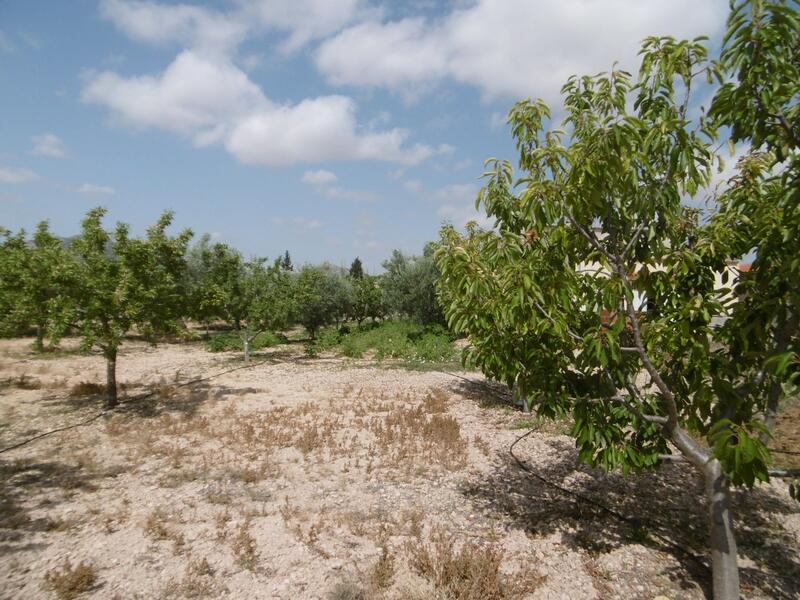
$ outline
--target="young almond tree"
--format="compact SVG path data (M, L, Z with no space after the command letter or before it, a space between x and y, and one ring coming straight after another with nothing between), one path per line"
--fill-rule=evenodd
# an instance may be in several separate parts
M510 163L493 159L478 201L497 222L496 230L484 231L470 225L465 236L445 227L437 257L442 273L438 289L451 327L470 336L466 356L489 376L516 386L542 417L571 414L580 460L608 469L647 469L666 459L678 459L705 479L715 600L739 599L739 581L729 486L768 480L769 436L785 383L798 374L798 262L797 84L798 14L784 2L747 2L733 10L721 64L708 62L703 40L646 39L638 83L622 71L571 79L563 87L566 131L547 127L551 111L542 101L520 101L508 115L523 175L516 180ZM743 161L731 188L719 198L719 213L702 224L681 200L704 193L717 166L717 124L731 125L734 139L764 150ZM702 115L692 121L690 107L698 81L719 82L726 76L721 67L736 71L737 80L721 87L714 104L714 122ZM739 274L727 266L754 248L757 257L752 272ZM714 283L718 275L730 276L727 289Z
M261 332L283 329L289 325L294 308L292 296L290 275L277 263L270 267L264 267L266 259L255 259L245 263L241 283L242 296L240 300L243 308L239 333L243 345L245 362L250 362L251 344Z
M107 388L106 407L111 408L117 405L116 367L118 351L125 334L134 328L148 337L176 331L180 328L185 291L182 286L183 276L186 267L185 254L192 233L188 229L173 238L165 233L173 219L172 212L165 212L154 226L148 229L146 237L141 239L131 238L127 224L118 223L113 237L102 227L102 219L106 212L105 208L95 208L88 213L82 224L82 233L73 243L78 262L77 273L77 296L79 327L83 348L88 349L95 346L102 350L107 363Z
M10 331L30 326L35 327L34 349L38 352L44 351L44 337L49 337L51 345L56 345L75 317L74 303L70 291L74 283L75 265L71 255L65 248L62 240L51 234L47 222L43 221L38 225L32 241L28 243L23 230L15 236L7 235L2 248L4 266L0 268L2 280L3 295L9 306L3 313L1 328Z

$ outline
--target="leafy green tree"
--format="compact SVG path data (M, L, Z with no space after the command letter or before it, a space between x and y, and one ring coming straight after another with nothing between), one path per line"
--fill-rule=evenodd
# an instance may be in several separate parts
M206 324L215 319L222 319L235 329L240 330L248 309L244 286L247 268L245 261L240 252L223 243L210 244L208 236L204 236L191 250L188 255L187 283L190 289L188 313L190 317Z
M48 337L54 346L75 318L75 305L70 291L74 283L75 266L74 261L61 240L50 232L47 221L43 221L38 225L31 244L26 240L24 230L15 236L6 235L2 250L3 256L0 271L3 281L1 294L8 304L7 309L3 311L2 329L12 332L31 325L35 330L34 349L38 352L44 351L44 338Z
M241 286L242 293L241 302L243 309L240 320L241 326L239 333L242 340L245 363L250 361L251 344L257 335L263 332L283 329L289 325L294 309L290 277L282 267L275 265L268 268L264 266L265 259L255 259L245 263Z
M217 287L213 285L210 275L213 252L209 234L204 234L189 250L187 254L187 267L185 277L185 284L188 290L185 313L191 319L206 326L206 335L212 321L223 318L223 304L222 295Z
M389 312L407 316L423 324L445 324L444 315L438 301L436 293L436 283L440 275L439 269L434 258L435 243L428 243L422 256L407 256L398 250L394 250L391 257L382 264L386 271L381 278L381 286L384 292L385 302Z
M483 231L471 224L464 237L449 226L442 231L440 292L451 327L470 336L465 358L479 366L487 375L512 385L546 418L571 414L580 460L607 469L645 469L671 459L695 469L705 481L715 599L739 599L737 551L730 505L730 484L750 486L769 477L767 440L783 383L797 377L797 239L798 226L797 145L797 13L783 2L740 3L732 13L721 64L710 62L701 38L691 42L651 37L644 42L638 83L622 71L570 79L564 87L564 129L549 129L550 110L542 101L522 101L508 115L523 175L517 180L510 162L493 159L478 201L498 223L497 230ZM749 141L759 150L740 164L740 171L719 199L719 212L701 224L681 199L703 193L720 161L715 153L720 123L732 126L733 141ZM725 81L726 69L735 71L736 79L718 90L711 115L690 119L689 106L699 81ZM732 272L726 267L754 247L757 258L751 275ZM716 273L730 273L733 291L715 285Z
M359 257L356 257L351 264L349 271L349 276L353 279L360 279L364 276L363 265Z
M324 326L333 323L339 313L336 296L335 281L327 268L319 266L304 265L300 270L294 282L294 298L296 305L296 320L305 327L312 339L314 339L319 329Z
M383 300L383 293L380 286L380 278L375 276L365 275L353 282L353 299L351 313L352 318L360 325L367 318L377 319L383 317L386 311Z
M102 226L102 220L107 210L103 208L95 208L88 213L82 224L82 234L72 242L78 261L76 291L79 321L79 330L85 350L95 346L102 350L107 363L107 389L106 406L110 408L117 405L116 365L119 348L126 333L135 328L152 340L154 335L178 331L182 325L181 318L183 310L185 290L182 284L186 267L186 249L192 234L188 229L173 238L165 233L173 219L172 212L165 212L154 226L149 228L145 238L131 238L127 224L118 223L113 238Z

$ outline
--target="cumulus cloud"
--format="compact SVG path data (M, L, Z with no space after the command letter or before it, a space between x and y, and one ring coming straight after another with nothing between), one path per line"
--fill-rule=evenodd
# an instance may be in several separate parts
M710 0L700 3L690 0L667 2L632 0L563 0L545 3L526 0L479 0L464 7L456 8L441 19L408 18L387 22L372 21L355 24L322 43L316 57L317 67L332 84L388 88L406 93L412 88L425 89L445 77L478 87L486 99L540 96L551 102L557 99L560 87L570 75L592 73L610 68L614 60L621 60L623 68L633 69L640 40L649 35L660 34L690 37L719 32L727 6L727 0Z
M309 171L304 172L302 179L303 182L314 185L328 185L336 182L338 178L334 173L326 170Z
M445 220L457 226L462 227L470 221L475 221L482 227L492 227L494 220L481 211L475 209L475 201L480 187L473 183L449 184L432 193L435 200L442 203L437 210L437 214Z
M285 53L297 50L310 42L332 34L358 18L380 16L380 11L370 7L361 0L239 0L230 11L223 12L191 4L161 4L156 2L136 0L102 0L100 7L101 15L132 39L154 44L179 43L199 51L215 53L233 54L247 37L274 30L286 33L287 37L279 44Z
M5 183L27 183L39 179L38 174L31 170L26 168L6 167L0 166L0 182Z
M322 38L337 31L358 17L370 14L378 14L374 9L370 9L360 0L337 0L333 2L329 0L257 0L249 2L242 2L245 12L252 12L264 26L289 32L289 38L282 43L282 48L287 51L296 50L313 40Z
M99 185L90 183L84 183L79 187L77 191L84 194L91 195L111 195L115 194L115 190L108 186Z
M52 133L46 133L31 137L33 145L32 154L61 158L65 156L66 154L62 140Z
M222 13L198 6L181 4L175 5L160 4L147 1L103 0L100 5L101 16L110 21L119 29L133 39L153 44L178 43L208 52L218 52L227 53L232 51L246 38L248 27L247 21L239 16Z
M125 78L112 71L89 74L82 96L83 101L107 106L122 121L134 126L165 129L188 137L198 146L220 143L242 163L272 166L285 166L300 162L371 159L413 165L437 154L452 152L451 146L443 145L435 148L422 144L408 144L409 131L398 128L381 131L363 131L356 121L356 103L349 97L337 95L308 98L296 104L276 104L266 97L241 69L225 58L206 56L192 50L183 50L161 74Z
M356 120L356 106L353 100L344 96L322 96L304 100L294 105L267 105L243 118L236 123L225 143L227 149L243 163L273 166L283 166L301 162L316 162L328 160L343 160L374 159L412 165L431 157L439 151L423 144L406 145L410 134L407 130L398 128L380 132L360 132Z

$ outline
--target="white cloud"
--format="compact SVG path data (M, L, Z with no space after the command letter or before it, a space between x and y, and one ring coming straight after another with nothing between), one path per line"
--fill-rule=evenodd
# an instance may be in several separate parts
M349 97L334 95L306 99L296 104L277 104L268 99L243 71L225 58L206 56L191 50L184 50L161 74L126 78L109 71L89 75L82 95L83 101L106 106L124 122L135 126L165 129L189 137L198 147L221 142L230 153L243 163L271 166L284 166L302 162L370 159L414 165L434 155L451 152L451 147L444 144L435 149L425 144L408 144L409 131L398 128L382 131L362 131L357 124L355 102Z
M205 52L220 53L231 53L246 37L248 26L247 21L238 15L230 15L210 10L199 6L179 4L169 5L146 1L110 0L103 0L100 5L100 14L131 38L153 44L179 43Z
M324 96L304 100L295 105L268 106L241 119L236 125L226 141L226 148L243 163L250 164L260 164L270 166L283 166L301 162L318 162L328 160L344 160L373 159L412 165L421 162L438 152L425 144L406 145L410 132L397 128L382 132L359 132L355 118L356 108L354 101L346 96Z
M302 182L314 185L328 185L334 183L338 180L337 176L332 172L325 170L310 171L310 170L303 173Z
M378 194L366 190L350 189L339 187L330 187L325 189L326 196L332 199L361 203L370 203L377 202L381 199Z
M111 195L115 194L115 190L108 186L99 185L90 183L84 183L76 190L80 193L91 195Z
M491 113L489 121L489 126L492 131L499 131L504 128L507 124L507 115L501 112L497 111Z
M457 226L462 227L470 221L475 221L482 227L489 227L493 225L494 220L475 208L475 201L480 188L477 184L471 183L447 185L435 191L432 198L443 203L436 211L439 216Z
M438 189L433 194L434 199L441 202L455 202L462 203L467 202L474 203L480 188L476 183L462 183L460 184L451 184Z
M700 3L690 0L668 2L636 0L561 0L557 2L532 2L528 0L479 0L466 6L460 5L441 19L407 18L390 22L362 22L346 29L321 44L316 57L317 67L332 84L390 88L408 95L410 89L424 90L445 77L480 88L486 99L540 96L551 102L557 99L560 87L569 76L608 70L615 60L620 60L622 68L634 69L640 40L649 35L665 34L690 38L702 34L714 34L724 27L727 0L709 0Z
M220 141L234 120L269 104L257 86L251 82L245 73L226 60L205 58L192 51L187 50L180 53L164 72L157 76L142 76L125 78L108 71L90 76L81 96L85 102L105 105L128 124L144 127L155 127L190 136L198 146Z
M60 158L66 155L62 140L52 133L45 133L31 138L33 145L32 154Z
M5 183L27 183L39 179L38 174L31 170L26 168L6 167L0 166L0 182Z
M293 219L294 224L304 230L311 231L319 228L323 225L319 220L313 219L307 219L303 217L297 217Z
M376 14L374 10L369 10L361 0L257 0L242 3L246 12L253 12L265 27L279 29L290 33L288 39L283 42L282 47L284 51L296 50L313 40L322 38L339 30L359 16L363 16L371 13Z
M362 0L238 0L230 11L223 12L192 4L161 4L156 2L135 0L102 0L100 7L101 15L131 38L153 44L179 43L196 50L214 53L233 54L247 37L273 30L287 33L288 37L281 42L280 47L285 53L297 50L310 42L332 34L358 18L377 17L382 13L377 9L371 8Z
M403 188L412 193L418 193L423 189L422 183L418 180L408 180L403 182Z

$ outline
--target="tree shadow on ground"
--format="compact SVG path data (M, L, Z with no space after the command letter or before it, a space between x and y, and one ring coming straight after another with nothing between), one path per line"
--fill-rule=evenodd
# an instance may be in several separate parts
M90 470L58 461L12 460L2 460L0 464L0 556L27 550L44 548L46 544L30 541L29 536L36 533L51 531L62 525L45 516L32 519L31 514L32 509L56 506L57 498L68 499L73 492L84 491L93 491L97 489L95 482L114 473ZM62 491L60 496L51 492Z
M203 405L209 402L228 400L263 391L253 387L237 387L213 384L210 380L180 387L157 386L145 396L139 398L135 397L128 399L121 404L119 412L145 418L154 418L166 413L177 413L187 418L192 418Z
M668 577L685 588L699 585L706 594L710 594L710 572L706 564L707 516L702 481L688 466L666 465L656 470L624 477L618 474L605 475L600 471L576 464L577 452L571 443L556 437L538 437L539 457L526 453L525 440L514 451L540 477L605 506L631 519L633 523L614 517L605 510L541 482L519 467L509 454L489 476L479 483L464 489L463 493L484 510L504 514L514 526L536 536L562 532L565 545L597 556L633 543L639 543L673 556L679 566L664 572ZM756 588L771 598L796 598L800 592L800 560L790 534L782 529L774 516L796 512L797 507L764 488L735 494L734 514L738 516L739 555L752 561L753 566L741 568L743 588ZM542 440L550 449L545 460L541 456Z

